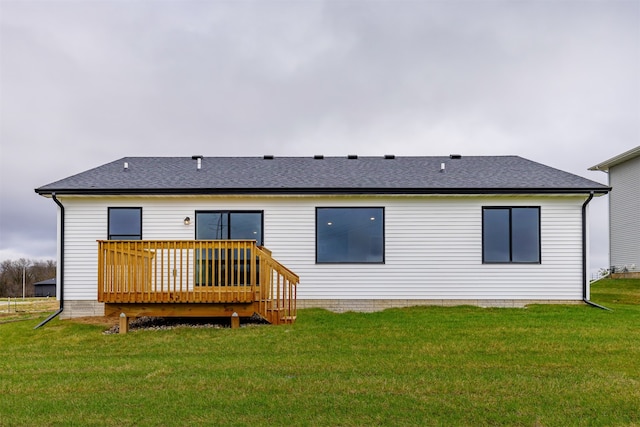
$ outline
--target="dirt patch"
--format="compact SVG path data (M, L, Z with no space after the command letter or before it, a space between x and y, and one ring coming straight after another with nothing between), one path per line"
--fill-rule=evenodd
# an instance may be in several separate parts
M118 323L119 319L116 317L95 316L93 317L80 317L63 320L70 322L91 325L100 326L104 326L105 328L109 328Z

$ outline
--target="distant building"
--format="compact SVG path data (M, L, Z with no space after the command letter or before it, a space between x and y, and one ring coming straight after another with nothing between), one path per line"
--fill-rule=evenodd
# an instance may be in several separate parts
M628 277L640 277L640 145L590 168L608 173L608 181L612 189L609 195L609 225L610 247L610 266L612 273L622 274Z
M34 297L56 297L56 278L50 279L34 283L34 290L35 288Z

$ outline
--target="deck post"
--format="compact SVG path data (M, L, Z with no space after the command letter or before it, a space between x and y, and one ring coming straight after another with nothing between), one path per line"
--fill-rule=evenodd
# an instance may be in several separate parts
M231 317L231 328L234 329L239 328L240 326L240 320L239 316L237 312L234 312Z
M129 319L125 313L121 313L119 317L119 333L121 334L125 334L128 332L129 326Z

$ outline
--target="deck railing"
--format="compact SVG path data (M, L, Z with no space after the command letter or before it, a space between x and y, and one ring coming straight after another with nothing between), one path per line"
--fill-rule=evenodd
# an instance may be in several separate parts
M98 301L106 303L122 304L173 303L235 303L254 304L258 313L274 324L295 319L296 313L296 287L299 282L297 275L272 258L270 250L257 246L255 241L241 240L210 240L176 241L145 240L141 241L98 241Z

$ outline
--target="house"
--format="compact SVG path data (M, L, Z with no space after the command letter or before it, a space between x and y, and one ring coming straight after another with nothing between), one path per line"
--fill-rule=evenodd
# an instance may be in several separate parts
M41 187L34 190L58 204L60 291L63 318L93 315L205 315L259 312L258 300L284 318L295 318L295 308L321 307L336 311L373 311L391 307L434 304L440 305L521 306L531 303L576 303L588 300L586 231L588 201L609 191L608 186L516 156L374 157L345 156L281 157L269 155L262 157L127 157Z
M56 278L51 278L51 279L40 281L33 284L35 289L34 294L35 297L45 297L56 296Z
M609 195L609 205L610 269L611 273L617 276L640 278L640 145L590 168L590 170L608 172L608 182L612 189Z

